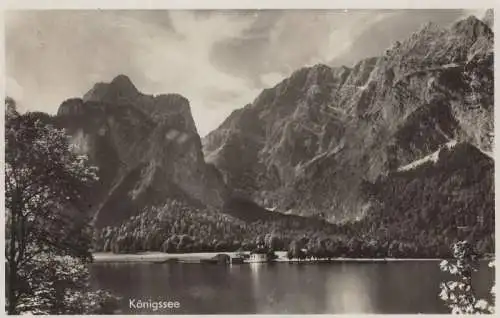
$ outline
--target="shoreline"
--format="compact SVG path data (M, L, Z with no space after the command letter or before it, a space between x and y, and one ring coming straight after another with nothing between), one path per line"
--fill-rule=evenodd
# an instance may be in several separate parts
M236 252L217 252L195 253L171 253L173 254L158 252L145 252L134 254L117 254L100 252L98 253L93 253L94 261L93 263L170 263L199 263L203 260L211 259L213 257L218 254L226 254L231 256L237 254ZM323 259L315 260L303 260L299 261L294 259L290 261L286 256L286 252L281 251L276 253L278 258L271 262L285 263L329 263L348 262L369 263L392 262L419 261L441 261L441 258L333 258L329 260Z

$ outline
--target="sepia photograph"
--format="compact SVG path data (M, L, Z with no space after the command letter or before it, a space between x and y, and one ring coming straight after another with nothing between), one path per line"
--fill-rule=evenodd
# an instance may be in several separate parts
M471 9L167 9L4 9L5 57L4 131L5 309L6 314L74 315L115 314L129 315L372 314L494 314L495 306L494 51L494 8Z

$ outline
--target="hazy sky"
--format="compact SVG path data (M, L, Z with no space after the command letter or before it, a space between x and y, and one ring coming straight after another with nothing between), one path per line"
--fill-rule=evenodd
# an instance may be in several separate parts
M50 11L10 11L5 14L7 94L15 98L21 110L40 110L54 114L63 100L72 97L80 97L97 82L108 82L118 74L128 75L139 90L147 94L180 93L190 100L193 115L202 136L218 126L231 111L253 101L262 89L273 86L297 68L318 63L351 65L359 59L381 54L393 41L404 38L418 29L421 24L430 21L445 25L474 12L457 10L384 10L286 11L280 10L256 11Z

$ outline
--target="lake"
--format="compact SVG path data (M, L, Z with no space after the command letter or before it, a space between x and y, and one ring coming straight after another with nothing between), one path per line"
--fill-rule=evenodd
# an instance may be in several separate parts
M228 265L194 264L109 263L98 263L91 265L92 287L106 289L122 297L121 310L122 314L325 314L358 313L381 313L385 314L406 313L449 313L438 297L440 281L450 277L439 270L439 261L407 261L409 262L365 263L291 264L285 263ZM479 296L487 298L494 276L494 269L489 268L485 262L473 278L473 285ZM163 309L156 311L149 309L130 308L130 299L136 302L161 301L179 302L179 308Z

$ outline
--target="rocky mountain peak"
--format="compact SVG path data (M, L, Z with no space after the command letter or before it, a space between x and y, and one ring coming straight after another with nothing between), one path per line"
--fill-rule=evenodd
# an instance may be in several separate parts
M138 91L134 84L132 82L129 77L123 74L119 74L115 78L114 77L110 83L110 86L116 90L121 90L119 91L138 93Z
M163 122L167 121L179 127L183 127L183 129L197 134L196 126L192 114L189 100L180 94L171 93L173 94L162 94L151 97L147 96L140 99L142 102L139 107L144 107L144 111L150 112L152 117L154 117ZM177 121L177 123L173 122Z
M95 216L95 223L97 227L114 224L137 213L144 207L162 203L167 198L184 200L196 205L222 206L225 188L216 171L206 164L203 156L200 136L198 135L188 100L179 94L162 94L155 96L140 93L127 76L119 75L108 83L98 83L82 98L71 98L61 104L56 120L60 126L67 129L79 151L87 154L93 164L99 168L99 186L94 195L91 209Z
M84 110L83 109L83 100L80 98L70 98L72 99L68 99L61 104L58 109L57 115L60 116L71 116L76 115L83 114Z
M83 96L83 101L117 102L125 102L128 100L136 98L140 93L127 75L120 74L114 78L108 83L98 83L94 85L94 87Z
M333 68L322 64L300 69L273 87L265 90L249 105L234 112L219 128L207 135L203 142L205 155L221 172L229 187L245 195L264 207L273 206L282 211L290 210L300 214L323 213L337 217L359 215L365 208L365 203L360 200L360 185L366 180L373 181L400 166L410 164L435 152L450 141L466 142L482 150L489 151L486 138L492 129L492 114L489 97L492 93L492 59L488 58L492 45L491 31L486 24L474 17L469 17L446 29L430 22L403 41L397 42L383 56L364 59L351 68Z
M485 14L482 20L486 24L493 30L494 26L494 10L492 9L488 9L485 13Z
M98 83L82 98L69 99L60 106L58 116L62 126L68 128L82 151L86 152L100 169L102 196L94 202L98 226L104 226L134 214L145 206L158 204L167 197L180 198L202 205L220 208L233 197L243 197L263 207L300 214L322 214L335 219L359 217L369 209L369 202L364 201L362 194L363 185L389 176L402 167L422 167L421 163L432 164L435 154L444 155L446 145L465 143L478 150L462 152L467 156L480 157L491 150L490 134L493 128L493 38L490 26L474 17L469 17L445 29L433 24L426 25L406 39L395 43L383 56L363 59L350 68L319 64L299 69L273 87L264 90L250 103L234 111L218 128L207 135L202 142L197 132L188 100L179 94L146 95L139 92L130 79L124 75L117 76L110 83Z
M459 21L454 24L451 29L455 34L459 34L470 39L475 40L480 37L484 37L491 38L493 37L493 32L489 25L472 14L471 16Z

